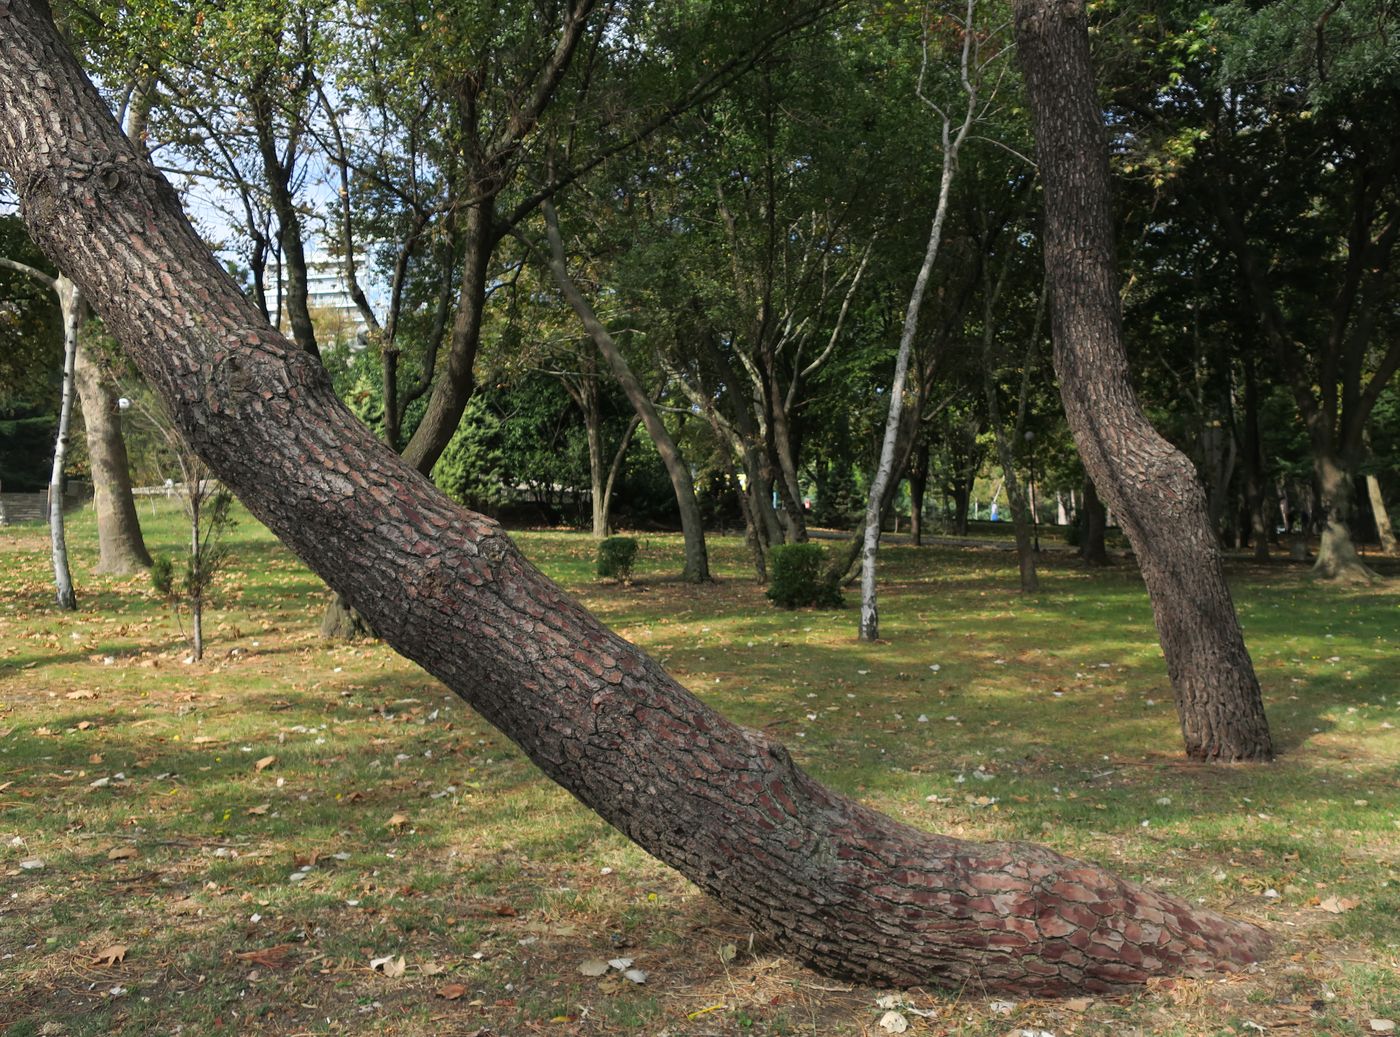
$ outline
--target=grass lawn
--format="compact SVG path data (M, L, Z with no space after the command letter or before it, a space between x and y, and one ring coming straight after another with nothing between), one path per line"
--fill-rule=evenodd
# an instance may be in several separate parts
M207 659L192 665L175 621L140 578L92 578L96 534L90 512L76 517L70 533L81 611L64 615L53 607L44 528L0 529L0 1028L13 1037L175 1034L575 1035L882 1034L882 991L851 987L801 968L583 809L441 686L381 644L327 645L316 638L324 589L245 512L229 536L234 557L206 621ZM1124 999L1006 1004L973 989L902 994L910 1034L1367 1034L1400 1008L1400 589L1319 587L1286 562L1231 572L1281 757L1270 767L1206 767L1186 763L1142 584L1127 566L1087 573L1063 555L1047 555L1038 597L1017 594L1013 555L996 549L891 547L884 553L881 645L855 641L856 612L774 611L748 576L741 542L713 540L714 586L681 586L679 538L645 534L633 585L595 583L592 540L569 532L522 532L516 538L528 556L715 707L782 740L814 775L912 824L970 838L1034 840L1267 926L1278 938L1277 955L1254 974L1169 981ZM178 516L161 502L140 506L152 549L173 555L185 541ZM584 961L627 958L646 983L580 973Z

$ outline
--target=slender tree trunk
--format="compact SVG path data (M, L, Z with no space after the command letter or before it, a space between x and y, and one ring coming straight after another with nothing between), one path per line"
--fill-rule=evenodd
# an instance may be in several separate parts
M90 348L80 335L77 347L75 372L76 386L82 408L93 483L99 545L99 561L95 572L126 575L151 566L152 561L145 545L132 494L129 466L117 398L107 383L100 366L90 355Z
M1051 291L1055 366L1068 421L1086 469L1132 543L1149 591L1189 757L1210 760L1266 760L1272 758L1272 746L1259 688L1226 583L1218 545L1208 523L1204 495L1191 462L1152 429L1134 395L1122 341L1109 202L1110 186L1101 106L1096 96L1083 0L1015 0L1017 49L1027 82L1045 196L1045 264Z
M1377 476L1368 473L1366 480L1369 499L1378 533L1381 549L1384 554L1393 556L1400 553L1400 546L1393 528Z
M1086 565L1093 566L1107 566L1109 562L1105 542L1105 536L1107 524L1107 511L1097 492L1094 482L1091 478L1085 477L1082 495L1083 529L1079 554Z
M602 521L604 529L610 533L612 529L611 520L611 504L615 485L625 462L626 455L636 431L641 424L641 418L635 414L630 420L619 442L608 471L602 490Z
M929 444L926 436L922 436L915 454L915 458L908 475L911 503L911 519L910 532L912 544L916 547L922 546L923 524L923 511L929 471Z
M781 477L786 523L788 530L788 543L805 543L808 539L802 495L797 470L796 455L788 416L776 377L770 372L771 413L772 445L777 468Z
M1242 454L1245 498L1254 558L1265 562L1269 557L1269 531L1266 510L1264 458L1259 423L1259 397L1255 359L1247 355L1244 361L1245 391L1244 444Z
M1182 970L1237 968L1266 954L1269 940L1261 930L1028 843L969 843L910 829L815 782L766 734L733 725L677 684L652 659L608 630L526 562L496 523L456 506L369 433L337 398L324 368L265 324L183 218L174 189L127 145L46 16L28 0L10 0L0 10L0 166L10 175L34 239L71 272L215 474L315 572L353 597L389 643L442 680L584 804L722 901L791 955L833 975L866 982L937 985L1043 996L1075 990L1113 992Z
M60 412L49 489L49 516L52 562L55 576L56 600L60 609L71 611L78 608L67 553L64 508L64 470L67 458L74 393L76 358L81 317L82 299L78 289L67 276L60 274L55 282L60 302L64 339L64 361Z
M694 491L691 472L660 416L612 338L568 275L562 238L553 206L546 201L544 208L550 253L549 264L556 283L608 364L654 443L671 480L680 514L685 546L685 562L682 578L690 582L706 582L710 580L702 517Z

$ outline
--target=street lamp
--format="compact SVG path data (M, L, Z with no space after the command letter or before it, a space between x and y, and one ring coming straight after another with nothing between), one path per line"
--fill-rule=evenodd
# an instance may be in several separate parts
M1033 549L1037 555L1040 551L1038 528L1038 512L1035 491L1036 487L1034 446L1035 434L1032 430L1027 430L1024 434L1027 447L1029 475L1028 495L1033 525Z

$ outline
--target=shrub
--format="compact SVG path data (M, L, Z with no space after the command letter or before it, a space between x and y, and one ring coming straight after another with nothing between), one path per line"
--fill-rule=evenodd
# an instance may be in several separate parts
M822 608L842 608L844 603L839 587L840 574L825 570L825 554L819 545L807 543L776 546L771 550L770 563L771 580L767 595L775 604L789 609L806 606Z
M614 536L602 540L598 545L596 569L599 578L615 578L621 581L629 580L638 549L638 542L634 537Z

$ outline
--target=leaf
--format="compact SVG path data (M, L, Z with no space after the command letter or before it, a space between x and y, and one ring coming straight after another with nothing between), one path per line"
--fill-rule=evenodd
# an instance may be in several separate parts
M192 744L197 745L205 745L215 743L219 740L215 737L202 735L201 736L197 736L192 740Z
M90 721L85 721L78 722L76 726L78 731L86 731L96 726Z
M79 700L94 699L97 697L97 693L91 690L82 689L66 693L65 698L69 700Z
M270 807L270 803L264 803L249 808L244 812L248 815L260 816L267 814Z
M127 945L114 944L102 950L90 960L90 964L107 967L113 966L124 961L128 952Z
M581 963L578 967L578 972L586 976L595 977L605 975L609 970L609 966L607 962L600 959L590 959Z
M890 1033L905 1033L909 1028L909 1023L906 1017L899 1012L891 1010L884 1013L879 1022L880 1028Z
M277 761L276 755L269 755L257 760L254 765L255 772L261 772L274 765Z
M106 856L109 861L115 861L133 859L138 857L138 852L134 847L128 846L122 846L111 849Z
M1393 1033L1396 1028L1396 1023L1390 1019L1382 1018L1376 1018L1369 1021L1370 1030L1374 1033Z
M1322 901L1318 906L1321 910L1335 914L1341 914L1357 906L1359 902L1353 899L1331 896Z
M370 960L371 969L382 972L387 978L398 978L403 976L406 970L406 963L404 957L391 955Z
M613 969L621 971L627 969L633 965L633 958L620 957L619 958L611 959L608 963Z
M737 946L732 943L725 943L719 949L719 957L722 963L727 964L733 961L737 955Z
M289 964L288 959L290 952L296 948L295 944L287 943L245 952L240 952L235 955L238 959L261 967L274 968L281 968Z
M408 822L409 818L405 815L401 813L396 813L385 823L385 827L400 829Z
M435 992L435 996L448 1000L457 1000L463 997L467 991L467 987L459 983L448 983L439 988Z
M635 984L645 984L648 978L648 973L640 969L633 968L623 971L623 977Z
M1078 1013L1086 1012L1093 1003L1093 999L1089 998L1074 998L1063 1002L1062 1006L1067 1010Z

